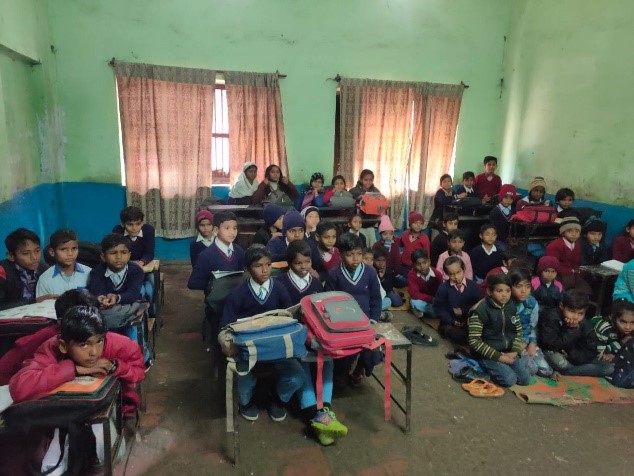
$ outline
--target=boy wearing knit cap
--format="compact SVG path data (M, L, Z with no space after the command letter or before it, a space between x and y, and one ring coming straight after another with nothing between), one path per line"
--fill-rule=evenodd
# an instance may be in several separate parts
M506 241L508 237L510 229L510 218L515 213L514 206L514 202L517 196L517 192L515 186L511 184L504 184L501 188L498 197L499 204L491 210L489 217L490 223L494 225L498 233L498 240L502 241Z
M573 289L579 289L589 294L592 292L591 288L579 274L578 269L581 263L581 244L578 242L581 234L581 226L578 218L574 216L563 218L560 224L560 237L550 242L546 247L546 255L555 257L559 260L560 266L560 275L563 285L566 290Z
M190 258L192 266L194 266L198 255L204 250L211 245L215 237L215 232L213 224L213 216L211 212L207 210L202 210L196 213L195 220L196 228L198 233L197 236L190 241Z
M386 248L388 251L388 256L386 262L386 267L392 270L394 278L394 287L403 287L407 285L407 280L400 275L401 268L400 243L400 239L394 233L394 229L388 215L382 215L379 226L380 240L375 243L371 248L376 249L382 247Z
M550 200L543 200L546 192L546 183L543 177L538 176L532 180L528 187L528 195L517 202L517 210L521 210L527 206L550 206Z
M484 172L475 177L475 187L479 197L481 198L484 203L490 202L491 200L495 200L500 191L502 185L500 176L496 175L495 171L497 167L497 158L493 156L486 156L483 161L484 167Z
M305 225L304 220L300 213L295 209L291 209L286 212L283 217L282 234L270 240L267 245L267 248L271 254L273 262L285 261L287 254L286 250L289 243L293 241L304 239L305 229Z
M411 211L408 215L409 229L404 232L401 238L401 243L403 247L403 253L401 257L401 262L404 269L402 273L405 276L413 266L411 255L414 250L419 249L425 249L429 257L430 251L430 241L426 234L423 232L424 222L424 217L419 211Z
M563 291L563 285L556 279L560 270L559 260L551 256L544 256L539 259L536 269L537 275L532 278L531 283L533 290L533 294L539 305L540 311L552 307L558 307L561 302Z
M264 226L255 233L253 244L261 244L266 246L271 239L277 236L281 236L281 232L283 224L283 217L287 210L287 209L272 203L270 203L264 206L263 212Z
M591 218L586 222L582 228L581 249L581 265L598 265L609 259L609 253L603 239L607 227L607 223L598 219Z

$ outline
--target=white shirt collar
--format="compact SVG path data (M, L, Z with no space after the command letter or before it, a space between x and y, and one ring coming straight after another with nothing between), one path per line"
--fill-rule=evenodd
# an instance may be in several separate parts
M497 251L495 244L493 244L491 250L487 250L483 243L482 245L481 245L485 253L490 256L493 253Z
M259 296L260 292L260 289L264 289L265 293L264 297L268 296L268 295L270 291L271 283L271 279L269 279L260 285L253 280L253 278L250 278L249 281L250 285L252 288L256 296Z
M215 236L212 235L210 239L206 239L199 233L197 237L196 242L203 242L207 247L209 246L214 242Z
M568 241L566 238L562 237L562 238L564 242L565 246L571 250L574 250L575 244L575 243Z
M229 256L229 250L230 250L232 254L234 250L233 245L233 243L227 245L220 240L218 239L219 240L215 240L215 243L218 248L227 256Z
M311 277L309 273L304 277L301 277L295 273L292 269L289 269L288 274L291 281L302 291L308 287L311 281Z
M137 238L142 237L143 237L143 232L141 228L136 236L129 235L131 234L124 228L124 236L128 236L132 241L136 241Z
M428 281L430 278L435 277L436 277L435 273L434 273L432 268L430 266L428 273L425 275L422 274L417 272L417 275L423 279L424 281Z
M468 187L464 187L465 191L465 192L470 193L474 193L474 191L473 187L467 188Z
M105 277L119 276L120 277L124 276L128 269L128 265L126 263L126 265L121 271L117 272L113 272L110 268L106 267Z

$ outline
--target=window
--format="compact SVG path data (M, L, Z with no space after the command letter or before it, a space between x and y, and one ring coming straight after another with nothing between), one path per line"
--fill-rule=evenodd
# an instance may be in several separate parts
M230 184L230 166L229 133L227 99L225 86L217 84L215 87L215 92L213 108L211 160L212 176L212 184Z

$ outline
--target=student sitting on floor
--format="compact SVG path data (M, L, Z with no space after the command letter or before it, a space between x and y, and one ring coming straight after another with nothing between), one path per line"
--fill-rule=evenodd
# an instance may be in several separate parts
M523 209L528 206L550 206L550 201L544 199L546 191L546 183L543 177L535 177L529 185L528 189L529 191L527 196L519 200L516 205L518 211Z
M510 231L510 218L514 215L515 211L514 203L517 193L515 186L511 184L506 184L502 186L498 195L499 203L491 211L489 217L489 221L496 229L498 233L498 239L501 241L505 241L508 239Z
M317 226L320 222L319 209L315 206L311 205L301 210L300 214L304 220L305 228L305 239L311 240L315 243L315 237L314 237Z
M294 184L285 176L283 176L279 166L272 164L265 169L265 178L259 185L252 197L252 204L261 204L272 192L279 191L286 194L291 200L295 200L299 194Z
M322 222L317 225L315 236L317 244L317 251L326 270L329 271L341 265L341 256L337 247L335 246L337 242L337 230L335 224L331 222Z
M401 263L403 268L401 272L406 277L413 266L411 255L414 250L419 249L425 249L429 257L431 250L430 240L423 231L424 225L424 217L420 212L412 211L408 215L409 229L404 231L401 238L401 244L403 247L403 252L401 256Z
M479 197L486 203L490 202L498 196L502 185L500 176L496 175L495 171L497 167L497 158L493 156L485 156L483 160L484 168L484 172L476 176L475 181L475 187Z
M282 235L272 238L266 246L271 254L273 262L285 261L286 257L286 248L292 241L301 240L305 238L305 223L300 213L293 209L288 211L284 214L282 230Z
M604 377L613 373L614 365L610 362L600 360L597 352L598 340L593 327L589 320L585 319L585 314L589 304L588 295L578 290L567 290L564 294L562 302L558 308L550 308L541 315L539 321L539 343L545 355L546 359L552 368L563 375L588 376Z
M228 295L220 323L220 328L244 318L256 315L267 311L290 308L292 303L285 286L278 281L271 278L271 254L264 246L255 244L249 247L244 255L245 270L249 273L250 278L237 287ZM286 411L285 406L296 391L302 387L304 379L303 372L300 362L296 359L291 358L270 363L278 375L277 389L275 393L271 392L271 400L269 408L269 417L275 421L283 421L286 417ZM252 370L247 375L237 375L237 384L240 409L240 414L246 419L252 421L257 420L259 416L259 411L252 398L257 379Z
M634 302L634 259L626 263L616 279L613 294L613 300L626 300L630 302Z
M398 287L402 287L406 286L406 279L403 279L400 275L401 266L400 245L400 238L394 235L394 229L388 215L382 215L379 226L380 239L372 246L373 250L380 248L384 248L388 253L386 260L386 267L391 270L394 281L394 286Z
M617 301L612 304L611 316L607 317L596 316L590 320L598 339L597 350L601 360L613 363L621 350L622 346L632 339L634 331L634 303L627 301Z
M43 273L38 280L36 288L36 301L40 302L47 299L55 299L64 292L73 289L86 289L91 268L87 266L77 263L78 249L78 240L76 234L71 230L65 229L61 229L52 234L49 241L49 254L55 260L55 265L51 267Z
M211 212L207 210L202 210L196 213L195 219L196 227L198 233L196 238L193 238L190 242L190 257L191 265L194 266L198 255L212 244L215 237L213 222L213 216Z
M479 236L481 240L481 244L473 248L469 253L473 267L474 279L479 282L483 280L491 269L502 265L503 251L501 244L497 239L497 230L492 224L488 223L481 226Z
M481 366L490 374L493 381L504 387L510 387L516 384L521 385L529 385L531 378L527 357L520 356L524 348L524 344L522 336L522 325L515 305L511 299L511 282L510 277L501 273L487 277L487 297L482 300L470 311L468 322L470 348L480 359Z
M391 307L399 307L404 303L401 297L394 289L394 276L392 270L387 267L388 250L383 247L378 247L373 249L373 266L378 276L381 286L386 294L384 298L382 298L382 309L381 320L387 322L392 321L392 316L388 309Z
M544 256L540 258L536 267L536 275L532 278L531 282L533 290L533 295L537 301L541 310L552 307L559 307L563 296L564 287L557 279L560 269L559 262L557 258L550 256Z
M524 268L526 269L530 267L529 263L520 257L520 253L514 249L508 249L502 251L502 265L498 267L492 269L487 273L487 277L492 274L500 273L507 274L509 273L511 268Z
M257 179L257 165L253 162L247 162L243 165L242 170L235 183L230 189L228 203L231 204L248 205L252 203L253 195L256 191L258 189L259 183Z
M348 428L338 421L332 408L333 372L333 360L324 361L322 373L323 385L323 407L318 409L312 371L316 365L305 361L301 363L304 373L303 386L298 392L302 414L315 432L320 443L325 446L334 445L336 438L347 435ZM312 278L309 272L312 268L311 263L311 248L305 241L299 240L290 243L287 249L287 261L289 265L288 273L276 278L288 291L292 305L298 304L303 297L319 292L323 292L323 288L319 280Z
M542 351L537 345L537 327L539 315L539 306L536 300L531 294L531 275L527 269L518 268L508 273L512 287L512 299L516 306L521 323L524 348L522 352L522 356L527 358L529 367L531 374L537 374L541 376L552 378L556 380L558 376L548 364L545 359Z
M612 249L612 255L613 259L626 263L634 259L634 218L628 222L622 235L618 236L613 240Z
M264 226L257 231L254 236L253 244L261 244L266 246L271 239L278 236L282 236L281 232L283 225L283 217L287 210L284 208L276 204L269 203L264 206L263 212Z
M22 369L10 379L9 388L13 401L18 402L38 398L47 394L64 383L71 381L77 376L88 375L99 377L111 375L122 380L123 415L127 418L134 417L138 408L140 400L134 385L143 380L145 375L142 353L138 344L119 334L108 332L97 307L83 305L72 307L65 313L61 323L59 336L51 337L38 348L32 360L27 361Z
M237 217L231 212L219 212L214 217L214 225L217 231L216 237L213 243L198 255L197 259L187 284L188 289L207 290L210 281L214 272L233 272L242 271L244 267L244 251L240 246L234 243L238 233L238 228Z
M442 229L438 235L433 240L431 244L430 258L432 263L437 263L440 255L449 249L448 237L450 233L458 228L459 223L458 214L451 212L453 213L447 213L443 215L442 224Z
M56 325L46 327L33 334L24 336L16 340L12 348L3 355L0 359L0 386L8 384L11 377L21 369L23 362L32 358L38 348L47 340L57 335L64 315L69 308L76 306L84 305L98 307L99 304L96 298L84 290L73 289L65 292L57 298L54 305L57 319Z
M631 389L634 388L634 339L629 339L623 346L614 363L615 370L612 376L612 384L618 387Z
M131 254L131 261L142 267L154 260L155 252L155 230L153 226L144 222L144 214L138 207L130 206L123 209L120 214L121 224L114 227L112 233L120 234L129 238L131 242L130 250Z
M607 223L598 219L591 218L586 222L582 228L582 237L580 241L581 247L581 254L580 261L581 265L598 265L609 259L609 253L606 245L603 239L607 228Z
M310 186L306 188L300 208L303 210L308 207L312 206L316 207L323 206L324 184L324 178L323 173L317 172L312 174L310 181Z
M479 197L475 188L475 175L472 171L468 171L463 173L462 179L462 183L456 188L455 193L458 198L471 197Z
M6 237L5 244L7 251L7 258L0 262L0 310L8 309L35 302L37 281L47 268L46 264L40 263L41 254L40 241L39 237L33 232L24 228L20 228L15 230Z
M575 200L575 193L569 188L562 188L557 191L555 196L556 208L557 212L560 213L565 210L571 208Z
M436 315L440 320L439 332L443 337L459 344L467 344L468 337L467 320L469 309L481 299L481 292L477 284L465 277L465 263L457 256L450 256L443 264L443 272L449 278L439 286L433 301L433 307Z
M579 267L581 263L581 244L579 240L581 232L581 226L578 218L571 216L562 219L559 228L561 236L546 245L546 255L556 257L559 261L559 266L560 270L559 274L562 284L566 290L573 289L578 289L590 295L592 291L588 284L579 274Z
M442 273L438 270L431 267L431 261L426 250L422 248L418 248L412 252L411 258L413 262L413 267L408 274L408 289L410 300L411 311L416 317L421 318L426 314L434 317L433 300L436 293L443 281Z
M434 208L431 216L430 221L435 222L439 222L444 213L445 207L453 202L456 198L453 192L452 185L452 177L448 174L443 174L440 178L440 187L434 197Z
M457 229L450 232L448 239L449 247L448 251L441 253L437 262L436 269L444 269L444 263L450 256L456 256L460 258L464 265L465 277L470 280L473 280L473 271L470 257L463 249L465 242L465 235L463 230ZM443 279L447 280L449 278L443 271Z

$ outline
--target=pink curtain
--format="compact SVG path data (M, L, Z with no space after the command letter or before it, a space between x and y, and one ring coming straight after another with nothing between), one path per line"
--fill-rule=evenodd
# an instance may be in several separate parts
M264 169L271 164L279 165L284 175L288 176L288 168L279 82L277 74L236 72L225 72L225 82L229 120L230 176L231 183L235 183L244 163L250 161L258 166L258 178L260 182L264 177Z
M116 62L115 67L117 78L128 204L138 206L146 213L146 221L155 226L157 235L169 238L182 238L194 235L194 219L198 204L210 195L211 179L211 135L215 72L211 71Z

